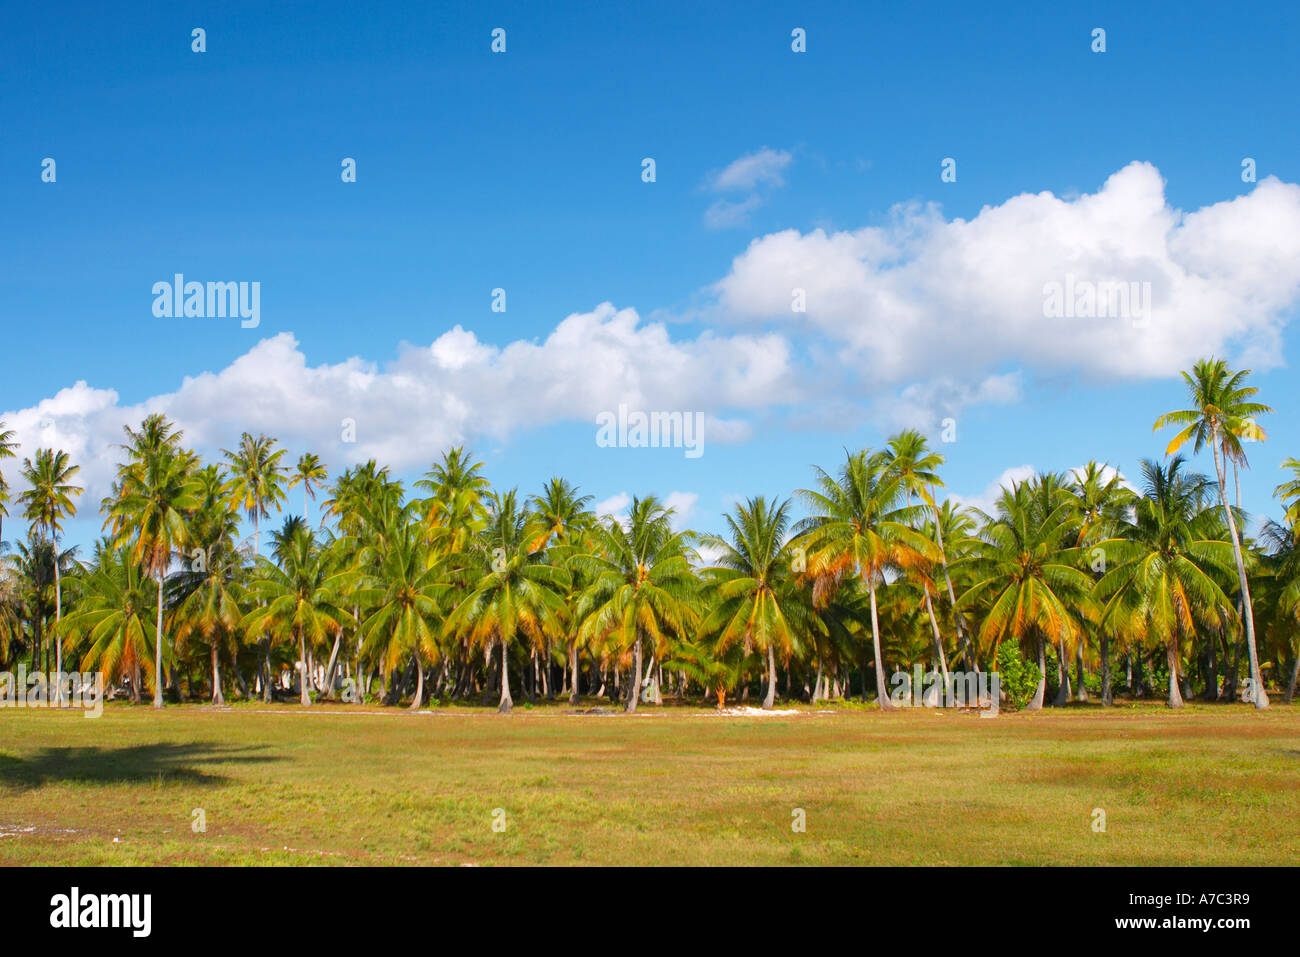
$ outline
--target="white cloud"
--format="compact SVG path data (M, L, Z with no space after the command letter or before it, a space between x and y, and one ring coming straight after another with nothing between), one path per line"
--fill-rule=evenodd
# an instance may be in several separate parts
M688 518L699 498L698 493L679 491L673 491L661 498L661 504L674 511L669 520L671 527L677 532L689 527ZM614 518L626 526L628 510L632 503L632 496L624 490L595 504L594 511L599 518Z
M95 497L108 493L124 424L136 425L148 412L164 412L184 430L186 443L209 454L234 445L241 431L266 432L293 449L310 448L335 465L374 458L399 470L427 465L447 446L481 437L504 439L519 430L566 422L590 422L594 438L596 415L625 403L630 409L704 412L708 444L744 440L749 425L725 414L763 409L778 397L791 402L799 393L786 342L774 334L719 336L707 331L694 339L672 341L664 324L641 322L636 312L605 303L588 313L570 314L542 342L514 341L502 348L483 343L458 325L424 348L406 344L385 368L362 358L312 366L288 332L262 340L224 369L186 377L177 390L132 406L120 406L117 392L80 382L31 408L0 413L20 441L20 457L45 444L66 449L83 469L84 484ZM355 420L355 443L343 443L343 419Z
M1207 353L1234 354L1238 360L1263 368L1280 362L1280 328L1300 298L1300 187L1269 177L1244 196L1186 213L1167 205L1160 173L1148 163L1133 163L1112 175L1096 193L1063 200L1049 192L1020 195L983 210L971 220L946 220L935 205L896 206L887 225L837 233L782 231L754 240L715 289L724 314L736 320L769 322L827 336L839 344L876 392L912 389L951 401L1009 400L1017 394L1007 369L1075 373L1095 379L1169 376ZM1145 325L1121 318L1044 318L1044 286L1070 277L1091 282L1121 281L1151 284L1151 314ZM792 314L791 297L795 287L807 290L807 313Z
M709 177L709 187L718 192L751 190L759 186L778 187L785 185L781 173L791 164L793 158L790 152L764 148L736 159L721 171Z
M1026 464L1006 469L978 495L968 496L953 493L947 496L958 506L978 509L989 515L995 515L995 504L1004 490L1011 490L1014 485L1033 477L1036 471L1033 465Z
M711 229L735 228L747 224L750 213L764 203L764 191L780 188L785 185L782 173L793 160L792 153L764 148L736 159L721 171L711 174L706 180L706 188L716 193L749 192L743 199L719 198L708 207L704 217L706 226Z

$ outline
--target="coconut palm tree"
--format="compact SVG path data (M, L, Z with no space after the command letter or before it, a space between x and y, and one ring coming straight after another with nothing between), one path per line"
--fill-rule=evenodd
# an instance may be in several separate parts
M697 584L690 564L694 553L688 544L688 533L672 530L673 511L653 496L633 498L625 524L611 516L593 529L594 549L589 553L574 557L570 563L591 582L578 604L579 640L592 643L605 642L617 653L631 658L625 711L634 712L639 700L645 642L652 642L652 651L661 662L670 648L670 640L687 638L699 620L691 600Z
M69 645L79 642L87 646L81 657L80 671L103 671L113 682L130 677L133 703L140 703L144 669L152 663L155 688L155 707L160 699L160 668L151 651L161 653L163 646L156 636L157 620L154 614L154 595L144 567L128 550L101 547L84 582L80 599L63 624Z
M300 483L303 487L303 517L306 518L309 499L315 500L315 489L321 487L328 476L327 469L321 462L318 456L313 453L302 453L287 483L287 488L291 489Z
M58 542L64 518L75 516L76 508L74 498L84 492L81 487L71 484L81 467L70 464L69 454L61 450L37 449L34 463L31 459L24 459L22 475L29 488L19 496L25 518L39 530L42 541L49 541L54 545L56 559L53 563L55 595L55 631L58 636L62 619L62 599L60 565L58 558ZM56 640L56 673L62 674L62 643ZM62 681L56 683L54 701L57 706L61 701Z
M533 551L546 549L548 561L567 569L568 558L593 546L590 531L595 517L589 506L594 496L580 495L577 486L559 477L552 477L541 493L527 500L535 533L531 545ZM580 573L570 568L571 573L564 594L566 614L566 661L571 681L570 704L576 706L578 702L578 679L579 675L577 625L573 618L578 594L585 585Z
M15 457L18 444L14 440L15 432L5 428L4 422L0 420L0 459L11 458ZM8 486L1 472L0 475L0 551L3 551L3 520L8 514L6 505L9 501Z
M1072 473L1072 480L1068 488L1072 507L1070 519L1076 528L1075 545L1086 550L1089 567L1098 579L1105 572L1105 551L1101 550L1098 561L1093 561L1093 553L1100 541L1113 537L1124 524L1135 498L1132 492L1124 486L1120 472L1106 465L1091 461ZM1109 706L1113 700L1111 685L1109 634L1103 627L1099 635L1099 651L1101 663L1102 706ZM1083 671L1083 650L1081 642L1078 651L1077 694L1078 700L1087 700Z
M905 491L902 481L883 456L863 451L848 454L837 479L818 467L816 490L800 489L797 494L813 514L799 522L795 529L806 545L809 553L807 569L810 576L837 583L846 576L858 576L868 591L878 707L884 710L894 710L886 691L881 645L877 591L888 571L910 569L939 558L938 548L908 523L915 518L914 510L903 503Z
M1240 592L1251 674L1251 699L1257 709L1267 708L1269 703L1260 668L1251 598L1237 521L1227 499L1225 465L1230 460L1235 464L1245 459L1238 439L1244 437L1258 441L1267 438L1255 421L1258 416L1273 411L1270 407L1252 400L1259 390L1245 384L1249 370L1232 371L1224 360L1210 358L1196 361L1191 372L1182 372L1192 403L1192 408L1165 413L1155 421L1153 431L1169 426L1183 426L1166 447L1166 455L1172 455L1190 440L1196 453L1208 444L1214 461L1220 500L1232 545Z
M442 577L442 568L416 528L405 524L399 534L385 545L372 586L361 590L359 599L375 609L361 625L364 654L380 658L386 674L394 674L403 661L413 658L416 668L417 686L410 708L417 711L423 703L425 667L438 663L443 653L438 640L449 587Z
M352 571L335 571L311 531L299 520L289 522L274 538L275 563L259 556L256 560L247 592L260 604L243 615L238 628L249 636L267 634L275 643L291 643L297 646L300 674L300 704L311 706L309 692L311 681L308 647L318 647L348 624L356 624L341 600Z
M220 664L220 650L223 643L231 645L232 657L241 635L239 625L244 615L246 561L237 546L238 519L223 492L224 479L218 467L209 465L199 471L195 486L199 505L191 519L189 540L194 547L170 582L174 597L173 630L176 651L180 653L190 638L199 638L208 645L213 686L212 704L224 705Z
M774 705L776 686L776 651L786 660L793 654L798 632L807 630L806 607L800 598L791 570L791 555L786 542L791 501L769 503L761 496L735 506L734 513L723 516L729 531L729 539L714 535L703 536L703 543L719 553L715 565L704 570L704 593L713 609L700 626L701 635L716 636L715 653L722 656L733 644L741 645L746 656L755 651L765 656L767 665L767 688L762 708L770 711Z
M1274 491L1274 496L1281 500L1285 509L1285 520L1288 526L1295 531L1295 535L1300 535L1300 459L1289 457L1281 463L1281 468L1290 470L1293 474L1292 479L1277 486Z
M1026 710L1041 710L1045 688L1045 641L1055 642L1062 651L1080 638L1082 619L1093 612L1091 577L1080 568L1081 550L1072 546L1071 503L1060 494L1062 484L1057 477L1042 477L1016 484L1000 496L994 517L985 516L980 543L963 563L974 583L958 600L959 609L978 605L986 610L978 635L979 642L989 650L989 660L997 661L997 647L1003 640L1014 639L1023 646L1035 643L1040 675L1039 687Z
M231 500L254 524L254 556L259 555L260 533L260 519L270 517L270 507L279 510L285 495L283 483L286 469L279 462L286 452L284 448L276 448L276 440L263 435L254 436L244 431L236 451L222 450L231 471L228 490Z
M1144 480L1143 496L1135 503L1133 520L1122 525L1118 536L1098 543L1111 560L1097 586L1097 595L1106 602L1100 616L1103 627L1110 626L1147 640L1166 650L1169 672L1168 704L1172 709L1184 706L1177 679L1180 672L1180 644L1193 638L1197 627L1212 628L1220 611L1231 605L1214 576L1231 577L1232 545L1218 536L1221 529L1214 506L1206 504L1208 479L1183 473L1184 458L1176 455L1166 467L1146 459L1141 463Z
M563 600L561 596L567 572L562 568L542 562L541 554L530 549L533 534L527 514L518 508L516 491L489 495L487 525L474 552L480 577L444 621L444 635L460 638L490 654L494 646L500 644L501 691L498 711L509 714L513 706L509 683L509 651L521 635L531 641L535 648L543 648L546 637L558 637L563 633Z
M472 535L483 526L486 517L485 500L490 490L490 483L480 473L485 463L471 461L472 457L463 447L454 447L444 453L442 460L434 465L415 486L431 494L422 502L427 532L444 554L465 551Z
M116 497L109 500L105 522L115 547L130 546L130 559L144 566L145 572L157 580L157 603L154 633L157 646L155 654L154 708L163 708L161 669L163 658L164 581L174 553L187 543L189 537L188 514L199 505L194 475L198 457L175 442L163 442L143 451L123 470Z

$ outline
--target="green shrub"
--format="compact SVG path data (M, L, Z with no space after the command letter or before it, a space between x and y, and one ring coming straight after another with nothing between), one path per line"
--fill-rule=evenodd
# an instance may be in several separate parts
M1007 696L1006 706L1011 710L1021 710L1035 694L1041 675L1036 663L1024 661L1016 641L1003 641L999 647L997 657L997 668L1000 678L1000 688Z

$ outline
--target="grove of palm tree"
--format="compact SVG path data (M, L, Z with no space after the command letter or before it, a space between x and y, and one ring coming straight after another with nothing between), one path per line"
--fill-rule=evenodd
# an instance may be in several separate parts
M1160 416L1154 428L1177 427L1164 458L1144 460L1136 477L1094 460L1071 472L1038 474L1005 488L988 514L943 496L944 455L915 430L902 431L878 449L847 450L835 467L810 467L809 487L775 498L768 489L735 505L718 532L693 531L656 495L637 496L622 516L599 515L572 476L544 477L533 490L495 489L470 451L451 447L409 488L382 463L369 460L332 476L316 452L301 449L296 462L273 436L244 434L216 461L204 462L175 424L158 414L125 431L113 488L100 504L104 536L89 549L63 548L64 524L82 508L79 468L63 450L43 448L22 463L16 497L0 468L0 517L27 522L26 535L0 547L0 669L102 671L115 696L155 704L247 700L396 705L484 705L508 714L523 699L632 712L644 705L806 702L854 698L889 711L889 677L897 672L997 671L1011 649L1035 677L1013 708L1151 698L1179 709L1189 698L1267 708L1271 691L1292 700L1300 662L1300 459L1285 459L1293 478L1278 485L1279 519L1246 514L1236 487L1249 444L1266 439L1248 374L1209 358L1185 375L1189 406ZM0 424L0 459L12 457L18 436ZM1214 471L1198 474L1194 457L1207 451Z

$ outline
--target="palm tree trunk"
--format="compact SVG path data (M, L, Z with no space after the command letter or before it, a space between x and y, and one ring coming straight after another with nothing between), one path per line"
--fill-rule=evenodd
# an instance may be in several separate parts
M1100 637L1101 669L1101 702L1104 708L1113 704L1113 694L1111 688L1111 676L1109 654L1109 640L1104 631Z
M880 640L876 589L874 576L870 576L868 580L875 670L875 680L878 705L883 711L891 711L896 710L893 704L889 701L884 682L884 668Z
M577 706L579 702L579 670L577 640L575 636L571 645L569 659L571 674L571 687L569 701L570 706Z
M160 569L158 576L157 600L156 639L155 684L153 706L156 710L164 707L162 676L161 670L162 664L163 638L163 573Z
M211 650L211 662L213 687L212 704L219 706L226 704L222 692L219 665L218 638L214 635L212 639Z
M1175 641L1171 639L1167 646L1167 655L1169 675L1169 689L1168 706L1175 709L1184 707L1183 698L1178 686L1178 658Z
M1292 656L1292 664L1286 697L1286 701L1289 705L1293 701L1297 685L1297 678L1300 677L1300 652L1295 652Z
M641 635L638 633L635 643L634 656L634 664L629 677L625 711L629 713L635 712L638 702L640 687L640 677L642 665Z
M1083 643L1082 639L1077 650L1076 669L1076 679L1075 696L1077 701L1084 702L1088 701L1088 695L1085 683L1084 668Z
M499 713L507 714L512 711L513 703L510 692L509 682L507 648L507 644L503 639L501 643L501 693L498 709Z
M935 516L935 522L936 542L940 551L941 564L953 614L958 644L965 650L968 660L968 666L978 674L980 669L974 658L969 638L965 633L956 605L955 594L950 575L946 558L946 552L937 505L934 510ZM934 486L930 487L930 502L934 505Z
M1212 436L1212 450L1218 481L1221 501L1229 528L1243 606L1243 612L1252 683L1252 700L1257 710L1267 709L1270 700L1265 690L1259 664L1253 615L1253 607L1244 565L1241 545L1234 514L1227 501L1224 468L1220 456L1219 434L1216 427Z
M332 699L333 693L333 684L341 642L342 628L336 634L326 671L324 682L324 688L318 689L323 692L326 700Z
M1058 691L1053 703L1054 706L1063 706L1068 704L1070 695L1070 684L1068 660L1065 651L1063 639L1057 643L1058 687Z
M1043 635L1037 634L1038 654L1038 665L1040 673L1040 679L1034 695L1025 708L1026 711L1042 710L1044 700L1046 683L1045 641Z
M940 666L945 689L949 688L950 682L949 673L940 630L934 613L928 585L924 585L925 605L932 628L935 646Z
M300 650L300 663L301 667L300 678L300 704L305 707L311 705L309 690L310 677L308 673L308 669L305 639L301 627L297 628Z
M772 710L774 705L776 686L776 673L774 656L774 652L771 641L769 640L767 652L768 663L768 685L765 698L762 706L763 710Z
M415 666L417 675L417 685L413 700L409 710L414 711L419 710L423 701L424 691L424 670L417 651L413 656Z

